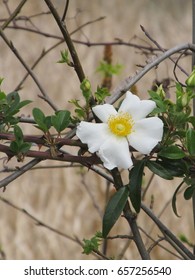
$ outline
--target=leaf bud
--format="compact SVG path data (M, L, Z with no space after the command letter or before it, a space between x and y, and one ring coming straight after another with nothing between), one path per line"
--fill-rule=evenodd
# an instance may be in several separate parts
M187 86L191 87L195 87L195 67L192 72L185 82Z

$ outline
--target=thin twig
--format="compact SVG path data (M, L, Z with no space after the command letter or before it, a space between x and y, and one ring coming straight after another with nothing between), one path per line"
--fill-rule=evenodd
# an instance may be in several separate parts
M148 38L163 52L167 51L162 47L161 47L159 43L151 37L151 36L141 24L140 26L142 30L145 34L147 37ZM188 76L188 74L182 67L177 64L177 67L184 73ZM175 64L174 58L173 60L170 56L169 58L174 64Z
M15 10L14 11L10 16L4 23L1 28L2 28L3 31L7 26L8 26L10 22L12 22L19 13L24 5L27 1L28 0L22 0Z
M136 215L131 211L129 202L127 200L127 202L123 210L123 212L124 216L128 223L131 229L133 235L133 239L138 250L142 259L147 260L151 259L150 258L150 256L147 251L145 247L141 236L137 225L136 219ZM114 168L111 172L115 185L115 187L118 191L122 186L123 188L123 183L121 177L121 176L117 168Z
M44 0L52 14L58 25L64 38L70 52L74 64L74 68L81 83L85 79L85 75L82 67L80 61L73 43L70 37L70 35L68 31L64 22L62 22L55 8L50 0Z
M34 73L26 63L20 54L11 41L8 40L8 39L1 28L0 29L0 35L3 39L4 41L11 50L13 52L20 62L24 67L32 78L42 94L47 100L48 103L56 112L58 109L50 99L49 97L41 85L38 79Z
M4 188L5 191L6 186L11 183L11 182L15 180L26 172L33 167L38 164L41 160L42 159L38 159L36 158L32 160L28 163L23 166L18 170L16 171L12 174L4 179L0 181L0 188Z
M176 257L179 259L181 259L181 257L177 254L170 250L166 247L162 245L159 243L158 246L167 252ZM139 227L139 228L147 237L149 239L154 243L156 242L151 236L151 234L147 233L143 228ZM163 237L163 240L165 240L165 237ZM149 247L150 248L149 246L148 251L150 253Z
M171 240L178 248L179 250L178 249L179 253L181 250L187 257L188 258L193 260L195 259L195 255L184 246L183 243L181 243L169 229L158 219L148 207L147 208L142 202L141 207L146 214L151 218L161 231L166 238Z
M64 11L61 21L65 21L65 20L67 13L69 4L69 0L66 0L65 8Z
M95 198L91 191L91 189L86 182L85 178L85 174L81 174L82 179L81 182L82 184L85 188L89 196L90 197L94 207L97 211L101 219L103 216L103 214L100 208L98 203L97 203Z
M128 90L145 75L152 69L158 65L163 61L168 58L172 55L183 50L190 50L193 52L195 52L195 45L190 43L184 43L186 44L178 45L168 50L161 55L156 58L151 62L147 64L144 68L133 76L128 77L121 82L111 93L111 96L107 98L107 103L113 104L115 102L121 97L124 95L127 90Z
M49 230L54 233L63 237L71 241L72 241L82 247L83 247L84 244L83 243L75 234L74 237L71 236L54 228L38 219L34 216L31 214L26 210L17 206L8 200L0 196L0 200L9 206L24 214L29 218L34 221L35 221L37 226L41 226ZM91 253L96 256L98 256L97 255L102 257L102 259L108 259L107 257L97 250L95 250Z

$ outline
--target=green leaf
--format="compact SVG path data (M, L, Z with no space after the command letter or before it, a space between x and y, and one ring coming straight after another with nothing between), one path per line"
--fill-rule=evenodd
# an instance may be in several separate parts
M31 103L33 101L29 100L24 100L20 102L17 107L18 110L27 105Z
M172 180L173 178L173 177L163 166L158 163L154 161L147 161L146 166L147 164L147 166L152 172L161 177L167 180Z
M38 108L34 108L33 111L32 111L35 122L38 124L38 128L42 130L44 132L48 131L48 128L45 122L46 117L45 116L43 112Z
M184 159L174 160L162 157L162 158L158 161L162 167L163 166L173 177L182 177L187 173L188 173L189 168L185 160Z
M117 64L113 65L105 61L101 61L99 66L96 71L99 72L100 72L104 75L109 76L115 75L119 75L123 67L121 64Z
M87 240L89 239L83 239L83 244L84 242L83 248L83 252L81 253L89 255L91 253L95 250L97 251L99 246L101 242L102 234L101 237L99 232L96 232L95 237L94 235L91 239Z
M145 165L145 160L141 160L143 161L138 161L131 170L130 169L129 176L130 182L128 186L129 190L129 194L131 202L136 212L139 213L141 205L141 190L142 182L143 172Z
M32 145L32 144L27 142L23 142L19 147L19 152L21 152L23 154L27 153L30 149Z
M193 129L188 129L186 133L186 143L188 151L191 156L195 156L195 130Z
M193 194L195 191L195 185L193 185L189 187L185 190L184 194L184 198L187 200L191 199L193 195Z
M6 94L4 92L0 91L0 100L5 100L6 98Z
M19 146L23 141L23 133L21 129L18 125L15 125L14 128L14 134L16 138L16 142L17 142Z
M167 107L166 103L158 93L154 91L148 91L149 94L152 100L156 103L157 107L157 108L154 109L156 113L156 111L162 112L166 112L167 111Z
M110 94L107 88L103 88L98 86L97 89L98 90L94 93L96 100L99 102L97 103L102 103L108 95L109 97L110 95Z
M182 186L184 182L183 180L176 189L173 195L172 202L172 208L174 212L177 217L180 217L177 211L176 203L176 199L178 191L179 191Z
M111 229L114 225L117 220L121 214L126 203L128 198L129 192L128 188L124 187L122 187L112 196L107 205L106 208L103 219L103 224L102 235L105 239L106 238Z
M10 149L14 154L18 154L19 150L19 147L17 142L16 141L12 141L10 144Z
M20 102L20 97L18 93L16 92L12 92L8 94L7 97L7 103L9 107L8 108L6 112L7 115L14 115L18 112L19 112L18 106Z
M70 112L65 110L64 111L60 111L56 112L56 115L52 116L51 119L52 124L59 134L62 131L69 125L70 121Z
M180 159L184 157L185 157L185 153L177 146L173 145L171 146L161 148L163 149L157 154L160 156L170 159Z

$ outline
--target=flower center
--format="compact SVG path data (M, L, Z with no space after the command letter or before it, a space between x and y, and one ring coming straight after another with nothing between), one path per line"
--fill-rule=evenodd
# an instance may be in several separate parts
M118 136L125 136L129 135L132 131L133 125L134 124L133 121L132 116L127 113L120 113L116 115L117 116L111 115L108 120L108 125L112 133L113 133Z

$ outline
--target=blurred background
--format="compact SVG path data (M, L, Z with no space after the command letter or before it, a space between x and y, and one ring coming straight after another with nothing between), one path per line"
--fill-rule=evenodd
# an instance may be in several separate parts
M140 25L144 27L153 39L157 41L163 48L170 48L182 43L191 42L192 24L192 9L190 0L166 0L162 1L152 0L113 0L109 1L97 0L92 1L86 0L70 0L66 21L69 32L76 31L71 38L78 41L75 45L83 67L85 74L91 82L94 92L102 80L102 76L96 70L104 54L104 46L97 45L89 47L81 42L89 43L114 42L122 41L143 46L155 47L142 31ZM54 168L58 163L44 162L40 163L37 168L28 172L8 185L5 192L1 191L0 196L8 200L46 224L66 234L73 239L77 237L81 240L91 238L95 232L101 230L101 222L106 201L105 197L108 190L108 183L91 171L74 167L69 167L65 163L63 168ZM0 200L0 247L1 255L7 259L92 259L96 257L82 254L82 248L78 243L53 232L32 220L28 216ZM43 50L47 50L60 40L39 34L41 32L61 37L60 32L44 1L35 0L26 2L19 15L19 19L7 27L4 31L9 40L11 40L18 51L28 65L32 66ZM67 48L64 42L48 53L35 68L34 72L38 78L41 85L58 108L74 111L74 106L67 101L75 98L80 99L80 85L75 71L64 64L56 63L60 58L60 51ZM152 205L152 209L175 235L185 234L189 239L193 241L193 223L191 207L191 201L185 201L181 194L178 198L178 211L182 218L177 218L174 214L171 207L171 198L180 180L167 181L154 176L144 202L148 206ZM141 49L123 45L116 45L112 47L113 64L122 64L123 68L118 76L113 76L112 89L118 85L120 81L133 74L148 62L149 56ZM13 91L18 85L26 73L25 69L0 37L0 77L4 78L2 89L7 93ZM167 60L142 78L136 85L136 89L140 98L148 98L147 92L155 80L161 81L167 78L172 82L174 64ZM19 92L21 99L29 99L34 102L21 111L26 116L32 116L32 108L39 107L48 115L53 112L51 108L43 99L39 98L40 92L33 80L28 76ZM126 259L140 259L139 255L133 243L126 240L110 240L107 245L107 256ZM146 216L142 211L138 217L138 224L141 229L147 249L153 242L147 238L147 233L155 240L162 236L160 232ZM16 0L0 1L0 23L1 26L21 1ZM153 259L178 259L175 255L157 245L152 251L151 255ZM114 227L111 234L129 234L129 229L125 221L121 218ZM180 59L179 63L189 74L191 70L191 56ZM62 15L66 1L62 0L53 1L60 15ZM7 163L2 159L5 155L1 153L1 171L4 163L11 169L21 165L16 162ZM40 133L31 125L23 125L25 133ZM176 70L179 81L184 82L186 77L180 70ZM152 174L147 173L143 182L144 188ZM10 173L0 172L0 179L5 178ZM170 249L167 243L163 241L162 245ZM30 32L25 29L32 29L39 32ZM40 169L49 165L52 169ZM89 23L81 29L78 28L85 23ZM109 190L110 195L113 190L112 185ZM25 31L16 27L23 26Z

